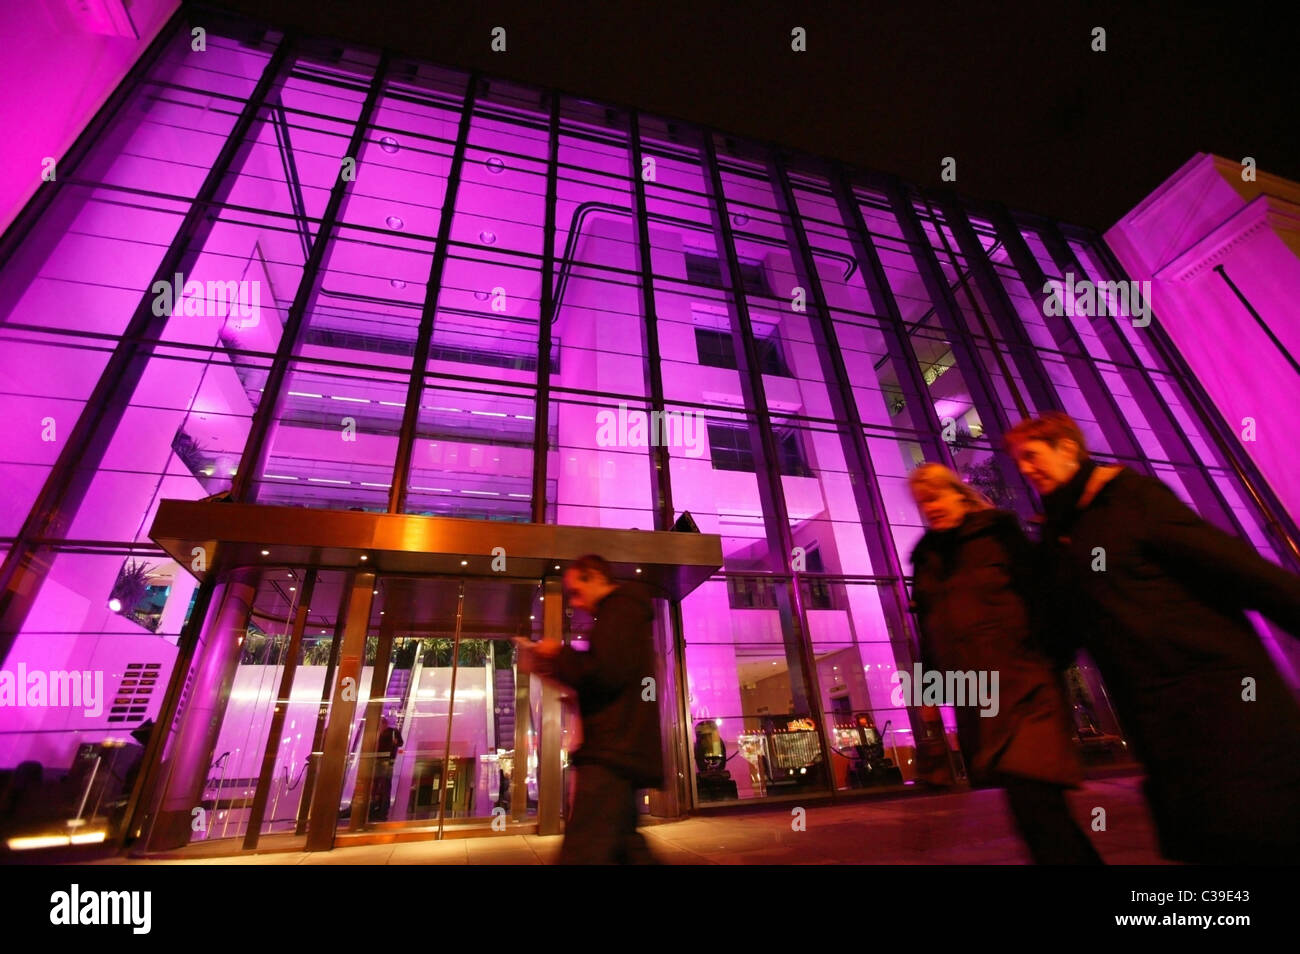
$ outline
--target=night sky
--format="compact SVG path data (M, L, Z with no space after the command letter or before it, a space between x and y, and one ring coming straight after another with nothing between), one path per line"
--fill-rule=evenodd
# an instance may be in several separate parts
M1300 91L1295 34L1253 3L1155 4L1136 9L1134 3L941 3L739 2L735 0L473 2L450 4L428 0L234 0L220 4L270 23L400 51L439 62L601 99L842 160L938 188L941 158L955 156L959 193L1106 230L1199 150L1235 159L1252 155L1263 171L1300 181ZM498 25L507 29L507 52L490 51L491 30ZM807 53L791 51L791 29L807 29ZM1092 28L1105 27L1107 52L1092 52Z

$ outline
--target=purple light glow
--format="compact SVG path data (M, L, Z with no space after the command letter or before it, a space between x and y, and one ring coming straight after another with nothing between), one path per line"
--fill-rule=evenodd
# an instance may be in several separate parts
M906 478L919 461L944 453L964 472L989 461L988 441L942 442L932 419L970 422L971 433L1018 413L1014 393L1037 373L1050 382L1102 452L1121 445L1120 416L1132 427L1138 452L1164 462L1166 431L1125 368L1113 333L1082 327L1072 356L984 223L971 221L1032 347L998 360L981 335L969 299L953 297L970 334L955 335L931 297L935 281L888 198L856 187L842 205L816 170L790 176L795 209L809 227L816 275L810 277L768 166L727 150L716 173L705 166L702 133L641 116L642 150L656 160L656 178L644 182L649 273L643 267L631 145L620 113L562 97L554 234L546 234L547 122L537 96L485 100L471 121L452 208L448 191L465 78L447 71L430 90L389 89L379 96L336 222L321 223L371 77L348 60L290 74L276 91L289 131L260 121L187 265L186 281L258 283L259 315L156 313L157 340L81 499L60 515L63 538L140 551L168 583L149 593L162 605L153 631L109 601L123 558L56 546L10 659L62 668L95 666L121 676L132 663L157 663L166 678L197 583L193 570L164 559L147 538L160 500L208 498L248 475L248 500L307 508L388 510L408 404L415 424L401 498L406 512L481 519L488 544L493 520L656 530L657 449L647 441L601 444L601 412L650 406L650 372L658 374L667 411L705 416L700 447L667 446L671 507L723 541L725 579L707 581L682 603L689 718L719 720L729 752L769 714L809 710L806 682L813 677L827 713L869 713L911 780L912 714L889 704L890 673L912 663L900 638L906 557L922 531ZM9 296L0 355L5 419L54 423L16 429L5 445L0 552L17 536L151 280L269 57L269 48L215 41L200 71L181 33L139 91L0 277ZM231 701L210 737L200 718L170 743L183 755L175 805L195 805L214 754L229 751L228 777L256 778L274 701L275 658L252 656L254 638L285 636L297 597L268 543L264 573L224 584L203 629L205 662L189 704L211 719L225 689ZM1182 280L1143 250L1176 247L1174 209L1117 233L1130 245L1132 271L1171 284L1163 320L1182 325L1189 359L1202 369L1227 340L1261 348L1240 372L1202 370L1222 406L1278 433L1300 393L1246 322L1202 314L1223 292L1207 278ZM472 760L479 807L495 796L486 757L512 745L492 720L493 670L468 664L459 669L451 756ZM0 713L3 767L25 758L66 766L77 745L138 725L8 710ZM274 772L296 778L314 740L302 721L319 706L328 655L305 647ZM413 679L407 751L429 759L444 746L451 667L431 664ZM1259 239L1263 251L1238 269L1259 310L1282 314L1296 270L1279 241ZM1300 482L1275 441L1249 450L1288 503L1300 504ZM1191 496L1210 454L1201 428L1179 400L1180 421L1203 459L1181 462L1172 479ZM306 632L332 635L343 581L318 583ZM732 772L742 798L767 794L770 781L737 759ZM272 374L294 301L304 306L289 366ZM802 550L798 636L791 622L791 546ZM544 298L551 303L549 379L538 381ZM419 763L411 756L395 771L394 792L409 792ZM248 454L254 421L271 412L261 455ZM1216 190L1204 221L1241 210ZM1164 368L1131 327L1125 331L1147 368ZM817 282L820 298L796 309L790 292ZM261 632L245 630L237 600L253 603ZM430 278L444 221L449 239L442 271ZM814 673L800 673L797 638L808 639ZM838 348L848 380L841 382L820 341ZM371 619L398 617L385 588ZM305 273L310 249L325 241L319 275ZM920 238L944 246L937 225L924 219ZM1041 238L1025 232L1031 255L1051 258ZM725 217L744 232L717 247ZM945 258L937 271L956 287L959 270ZM547 257L555 259L552 294L543 295ZM884 280L859 255L869 241ZM739 355L743 317L754 335ZM546 450L534 453L540 413ZM163 688L145 706L157 719ZM362 670L362 707L372 674Z

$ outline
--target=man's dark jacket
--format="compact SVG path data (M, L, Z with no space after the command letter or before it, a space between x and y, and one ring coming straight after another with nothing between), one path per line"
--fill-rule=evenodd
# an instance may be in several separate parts
M640 787L655 788L663 786L663 759L659 716L656 661L652 632L653 613L650 593L642 584L630 583L619 586L597 604L586 653L564 647L549 668L550 674L576 691L582 724L583 744L571 757L575 765L598 763L615 769Z
M1256 609L1293 635L1300 635L1300 578L1264 559L1249 545L1203 521L1163 483L1125 468L1101 468L1088 461L1071 482L1045 498L1044 544L1058 597L1054 617L1074 625L1075 642L1088 650L1100 668L1124 729L1148 772L1147 791L1164 853L1174 859L1196 862L1271 860L1300 849L1300 707L1243 612ZM1245 699L1247 680L1253 681L1255 701Z

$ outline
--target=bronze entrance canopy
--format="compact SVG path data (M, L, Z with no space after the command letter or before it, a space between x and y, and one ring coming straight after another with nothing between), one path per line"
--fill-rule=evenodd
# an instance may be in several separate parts
M404 617L438 630L453 620L457 639L478 629L499 634L504 619L538 620L527 627L548 638L561 638L565 627L559 569L578 556L597 552L612 564L617 578L644 582L658 598L676 603L722 567L721 537L691 532L657 532L201 501L162 501L149 535L180 565L213 588L211 608L191 626L203 626L202 638L184 637L161 724L178 727L161 789L144 796L152 848L175 848L188 842L191 813L202 788L261 570L288 566L309 570L307 594L319 573L345 581L346 597L339 608L334 687L317 728L319 740L297 830L309 851L332 848L347 817L339 815L349 749L357 724L364 724L368 752L380 715L379 702L358 703L355 691L362 675L368 633L375 627L372 606L383 582L420 577L445 580L452 590L401 583L388 596L403 599ZM538 731L537 832L558 833L563 799L560 771L561 706L558 688L543 680ZM256 849L285 706L276 705L244 842L245 849ZM678 722L672 697L682 690L672 660L676 652L666 612L660 612L656 640L663 664L661 716L669 726ZM372 671L371 700L384 696L381 668L387 669L395 612L379 623L380 655ZM293 626L290 658L295 658L307 616L302 608ZM677 796L666 791L653 796L670 815L676 815ZM188 671L194 686L179 713L181 680ZM278 694L287 700L295 675L288 665ZM515 751L524 752L525 724L515 722ZM513 818L522 823L528 797L521 789ZM527 682L516 687L519 711L527 709ZM530 609L536 585L541 584L544 603ZM446 814L438 808L438 838Z
M162 500L149 536L182 566L202 580L220 544L222 569L289 564L396 574L421 574L539 579L553 572L553 567L591 552L602 555L623 579L639 579L665 598L677 602L722 567L721 539L717 535L506 522L217 502ZM504 556L504 571L492 567L497 555Z

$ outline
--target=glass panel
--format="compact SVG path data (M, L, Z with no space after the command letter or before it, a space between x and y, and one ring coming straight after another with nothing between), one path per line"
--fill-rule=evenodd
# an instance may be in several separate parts
M784 566L781 554L771 552L771 537L760 491L761 449L756 460L756 425L752 417L736 412L710 412L701 430L698 409L670 405L668 409L696 421L694 433L705 445L698 453L690 447L670 448L670 466L675 508L692 514L701 532L720 534L725 567L739 571L774 571ZM793 453L788 459L793 466L798 463Z
M192 199L209 173L238 116L266 66L275 43L268 42L258 49L212 32L203 55L193 56L189 31L180 30L146 78L116 115L107 135L99 139L84 165L77 171L78 178L123 188Z
M909 784L918 777L913 722L919 722L919 713L893 704L894 671L910 671L914 661L905 634L889 630L881 600L890 598L875 585L825 579L822 584L834 594L833 605L816 607L804 604L817 664L828 736L832 747L831 765L837 789Z
M0 449L0 469L5 474L6 490L0 497L0 536L17 535L85 405L85 401L109 358L105 344L84 337L0 327L0 375L6 383L0 399L6 415L24 425L15 427ZM49 374L50 367L59 367L60 374Z
M268 746L276 753L272 772L262 793L265 805L260 833L279 837L259 840L259 847L302 847L311 793L309 783L319 768L327 704L335 686L326 684L331 649L347 587L346 573L325 571L318 573L296 659L289 658L294 624L305 589L305 569L274 566L262 571L245 631L201 799L207 823L191 834L191 841L244 838L248 828ZM279 738L270 737L279 714ZM278 702L287 699L285 710L279 713ZM292 687L286 683L292 661Z
M364 371L304 362L295 364L286 379L283 399L268 436L266 461L262 473L253 478L257 503L345 509L386 510L396 454L398 432L408 384L407 375L398 372Z
M189 594L183 585L173 587L176 566L151 547L128 552L89 548L45 554L49 574L4 663L4 670L25 695L25 704L0 706L0 766L11 772L10 797L0 836L46 835L75 832L85 838L113 838L122 823L130 788L139 772L148 731L136 733L144 722L158 718L176 655L175 640L188 608Z
M794 791L825 791L826 764L808 704L808 691L796 649L783 637L776 588L791 584L770 577L730 574L703 584L682 602L686 641L687 699L696 790L701 801L754 798Z
M435 382L431 379L423 392L405 512L499 520L529 521L531 514L532 447L536 398L532 387L510 387L502 381ZM512 376L503 370L503 379Z
M782 482L794 546L802 549L807 571L817 573L868 575L887 572L886 568L874 566L869 552L853 480L845 456L840 427L830 423L803 427L779 418L773 422L780 436L779 448L784 458Z
M1 288L4 324L35 326L68 333L120 335L142 303L148 300L151 281L182 221L186 206L177 201L123 196L110 189L70 184L66 184L46 216L51 228L39 230L31 240L24 243L4 271ZM78 314L77 329L67 328L67 315Z
M555 519L560 524L655 530L649 412L644 403L595 397L584 401L559 399L551 405L557 435L548 456L548 474L553 483L548 493L553 494Z
M346 829L436 826L442 806L447 821L511 817L516 734L516 680L511 637L541 633L539 614L533 611L541 584L479 580L465 580L464 599L459 598L461 581L386 577L378 582L356 715L353 722L339 826ZM536 809L536 756L533 752L518 760L526 774L527 812ZM460 615L458 655L456 649L458 611Z
M903 635L888 628L905 583L888 577L862 516L881 519L903 561L923 532L906 478L922 459L943 459L1002 506L1027 514L1036 504L988 430L1018 414L1030 380L1048 381L1096 451L1156 474L1205 516L1267 550L1270 537L1187 392L1159 359L1151 335L1126 320L1049 317L986 221L970 222L999 289L979 286L948 222L908 192L853 185L842 201L813 161L789 173L791 209L767 148L714 135L718 170L707 168L705 132L675 121L638 115L642 167L635 168L629 114L602 103L559 97L556 228L545 235L551 94L512 82L477 79L453 214L446 197L469 77L420 62L392 59L356 156L346 157L379 55L307 40L269 90L241 144L227 142L279 36L224 36L214 20L206 56L191 56L186 30L170 41L0 274L0 399L15 431L1 453L0 554L9 553L133 316L151 319L140 360L107 401L103 459L79 456L70 475L88 488L56 513L39 592L5 667L73 665L105 674L104 712L7 710L0 731L4 755L82 778L158 706L197 583L148 541L159 500L203 498L233 486L278 350L291 354L248 500L310 508L388 510L401 423L419 395L404 507L409 513L653 530L658 482L723 548L724 570L683 603L692 779L702 801L912 781L954 747L950 714L930 725L888 699L888 674L911 661ZM343 826L428 825L445 794L448 819L484 819L523 792L523 813L536 809L538 680L516 685L505 638L537 629L529 585L470 583L452 707L448 581L392 579L378 584L361 703L350 742ZM303 570L263 575L203 802L214 814L203 837L233 837L246 828ZM320 706L345 580L327 572L319 580L267 802L263 834L272 839L301 829L312 753L322 748ZM1041 222L1021 231L1047 279L1107 277L1102 248L1073 230L1064 247ZM1124 754L1103 687L1086 661L1073 679L1081 744L1104 759ZM234 159L187 250L174 245L180 224L226 145ZM544 250L555 255L548 406L537 407ZM835 412L842 385L855 402L877 487L866 489ZM332 190L347 186L316 275L304 276ZM150 285L168 250L186 253L186 273L166 293ZM649 403L651 361L658 361L667 405L657 420ZM108 819L122 792L92 791L87 811ZM299 340L281 341L293 302L304 303ZM533 501L534 459L546 451L545 501ZM848 382L835 381L825 333L842 356ZM430 336L427 363L412 366L422 322ZM811 693L819 692L827 723L812 726ZM648 220L635 221L636 185L644 186ZM902 213L920 222L915 244L904 240ZM764 394L740 371L752 355ZM656 445L667 446L668 474L656 472ZM535 447L538 414L545 414L546 448ZM862 502L879 494L881 514L864 515ZM564 752L581 730L566 716ZM807 236L813 261L802 259L797 224Z

